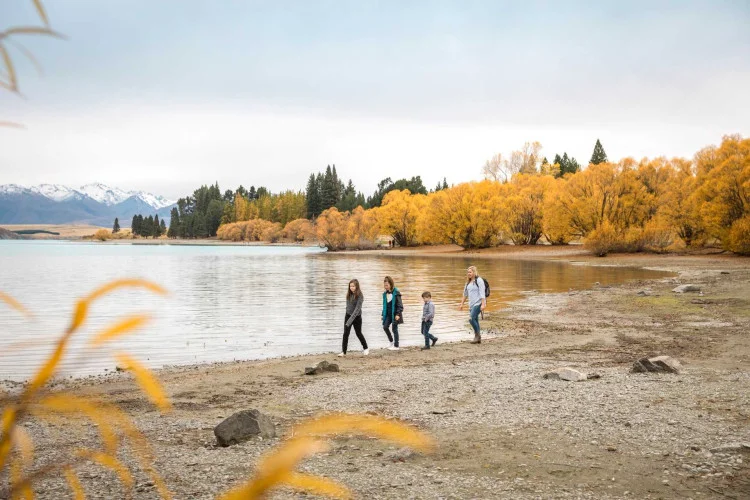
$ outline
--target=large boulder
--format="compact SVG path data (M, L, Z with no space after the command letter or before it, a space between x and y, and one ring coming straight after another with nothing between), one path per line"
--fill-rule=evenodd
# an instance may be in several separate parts
M697 285L691 284L683 284L685 285L680 285L671 290L675 293L699 292L700 292L701 288Z
M668 356L658 356L651 358L642 358L636 361L633 366L631 371L634 373L658 372L665 373L680 373L681 365L679 361Z
M338 364L332 363L325 361L321 361L315 366L310 366L305 368L305 375L316 375L325 372L339 372L340 370Z
M268 417L256 409L240 411L227 418L214 428L214 433L220 446L228 446L245 441L255 436L260 436L264 438L276 437L275 424Z

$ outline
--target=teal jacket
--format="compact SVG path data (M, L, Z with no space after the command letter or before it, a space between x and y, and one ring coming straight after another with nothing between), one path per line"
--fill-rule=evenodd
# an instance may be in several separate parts
M394 288L392 293L393 295L391 302L391 316L393 319L397 315L399 316L399 320L395 323L400 324L404 323L403 316L403 306L401 294L397 288ZM383 303L382 314L382 318L384 324L387 310L387 301L386 292L384 290L382 297Z

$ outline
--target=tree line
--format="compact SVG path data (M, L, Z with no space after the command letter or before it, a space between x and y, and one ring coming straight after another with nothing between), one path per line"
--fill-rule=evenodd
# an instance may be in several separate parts
M459 184L426 193L400 189L387 191L377 205L367 208L361 205L350 211L339 210L335 205L323 210L313 221L297 220L276 231L276 235L314 238L332 249L372 247L377 244L379 237L386 235L402 246L451 243L467 248L481 248L504 244L531 245L542 242L561 246L574 241L583 242L597 255L620 251L665 251L676 248L716 245L740 254L750 254L750 140L734 135L725 137L719 146L709 146L698 151L693 158L622 159L611 163L598 139L588 166L582 169L570 157L566 166L539 159L539 148L532 143L510 156L509 165L501 160L497 179L484 167L485 181ZM245 239L243 229L235 228L233 239ZM378 188L384 190L392 183L385 182ZM558 157L564 164L567 154Z

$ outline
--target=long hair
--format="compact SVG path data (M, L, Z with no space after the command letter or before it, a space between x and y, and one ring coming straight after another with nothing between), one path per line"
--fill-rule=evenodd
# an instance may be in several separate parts
M349 283L349 284L347 288L347 293L346 297L348 301L352 299L352 297L357 298L363 295L361 291L359 281L356 279L352 279ZM356 291L352 292L350 286L353 282L355 285L355 290Z
M470 266L466 269L468 270L472 270L473 272L474 279L476 279L478 276L478 272L476 267L474 266ZM467 284L468 284L472 281L467 277Z
M395 289L395 287L394 280L389 276L385 276L384 281L389 283L391 292Z

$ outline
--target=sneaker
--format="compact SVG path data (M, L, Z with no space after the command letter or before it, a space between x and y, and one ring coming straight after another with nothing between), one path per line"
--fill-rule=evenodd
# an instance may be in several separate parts
M364 349L363 351L363 355L365 356L369 355L369 349Z
M392 345L393 346L388 347L387 349L392 351L396 351L400 350L400 348Z
M343 352L342 352L338 354L338 357L343 357L347 354Z
M390 348L394 347L394 343L391 341L388 348Z
M432 339L431 344L432 346L436 346L435 345L438 340L438 338L436 337Z
M421 351L428 350L431 348L429 347L421 347L420 349Z

